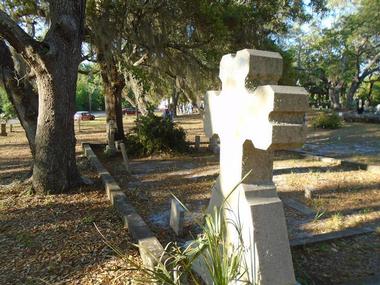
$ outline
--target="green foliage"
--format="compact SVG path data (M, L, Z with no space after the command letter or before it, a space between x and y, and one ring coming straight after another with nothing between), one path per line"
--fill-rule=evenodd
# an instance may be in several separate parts
M311 94L321 97L327 95L332 104L337 104L340 97L346 108L353 108L352 99L358 88L364 81L379 72L380 40L380 21L373 20L378 18L379 4L379 0L367 0L365 1L355 1L351 2L353 6L349 13L342 14L329 29L324 29L320 26L311 26L308 32L304 33L299 29L296 31L294 51L298 58L297 65L299 72L299 78L301 85L305 87Z
M0 112L2 115L3 120L7 120L16 117L16 113L14 108L12 104L8 99L7 95L4 89L0 88Z
M364 99L362 100L368 99L371 105L374 106L380 104L380 75L374 82L368 81L370 82L364 82L359 90L357 94L358 98Z
M169 152L185 152L188 148L185 131L181 127L177 127L169 118L160 117L155 115L151 109L146 116L141 115L137 118L135 127L133 128L131 133L127 135L126 149L129 155L134 156L139 156L150 155L154 153Z
M335 113L320 112L312 121L312 126L315 128L334 129L341 128L342 126L342 121L340 117Z
M101 91L100 79L96 78L90 75L82 75L82 74L78 76L76 95L76 111L85 110L89 110L90 108L89 101L91 97L91 111L98 110L104 110L104 98Z

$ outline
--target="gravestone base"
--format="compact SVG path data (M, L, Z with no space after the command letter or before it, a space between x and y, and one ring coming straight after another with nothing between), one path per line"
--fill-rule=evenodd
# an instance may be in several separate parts
M253 227L253 243L255 246L256 257L254 266L256 267L256 283L262 285L269 285L273 284L280 285L292 285L296 284L289 242L288 234L283 205L277 194L275 184L254 185L250 184L242 184L243 189L250 209Z

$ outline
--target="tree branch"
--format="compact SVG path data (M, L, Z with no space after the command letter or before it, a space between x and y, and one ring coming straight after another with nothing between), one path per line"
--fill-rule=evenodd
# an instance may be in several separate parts
M146 52L142 57L133 63L133 66L138 66L144 62L147 58L148 56L148 52Z
M380 60L380 52L378 52L368 63L363 69L362 74L361 73L360 78L362 78L362 80L371 73L378 70L380 67L376 67L375 69L371 70L372 65L376 63L376 62Z
M28 57L28 49L31 48L31 53L37 53L43 46L41 43L36 41L17 25L4 11L0 10L0 36L9 42L16 51L24 56Z

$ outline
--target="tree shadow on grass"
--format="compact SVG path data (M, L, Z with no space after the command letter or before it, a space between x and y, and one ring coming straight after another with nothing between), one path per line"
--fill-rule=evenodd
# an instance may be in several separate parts
M346 172L356 170L358 169L354 167L343 167L339 165L336 166L318 166L300 167L282 168L273 170L273 175L278 175L296 173L300 174L301 173L312 173L339 172Z

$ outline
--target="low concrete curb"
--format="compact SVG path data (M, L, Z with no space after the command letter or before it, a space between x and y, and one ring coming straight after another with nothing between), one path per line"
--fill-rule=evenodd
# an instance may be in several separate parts
M313 243L317 243L336 239L344 238L352 236L370 233L374 232L374 229L370 227L363 227L361 228L355 228L343 230L341 231L333 232L322 234L313 235L309 237L301 238L290 240L290 245L293 247L297 246L301 246Z
M373 173L380 173L380 165L374 165L357 162L347 160L343 160L324 156L316 155L312 153L300 150L292 150L292 152L311 159L324 162L336 162L340 164L341 166L359 170L366 170Z
M136 240L139 247L139 251L144 265L150 268L153 268L165 250L144 221L138 214L133 206L129 203L125 194L111 175L101 163L88 143L83 143L82 146L85 155L88 159L93 167L97 170L105 188L108 198L122 220L125 226L131 234L132 238Z
M311 209L305 205L301 203L296 200L289 198L284 198L286 199L282 199L283 203L287 206L299 212L300 212L306 216L315 216L316 213Z

